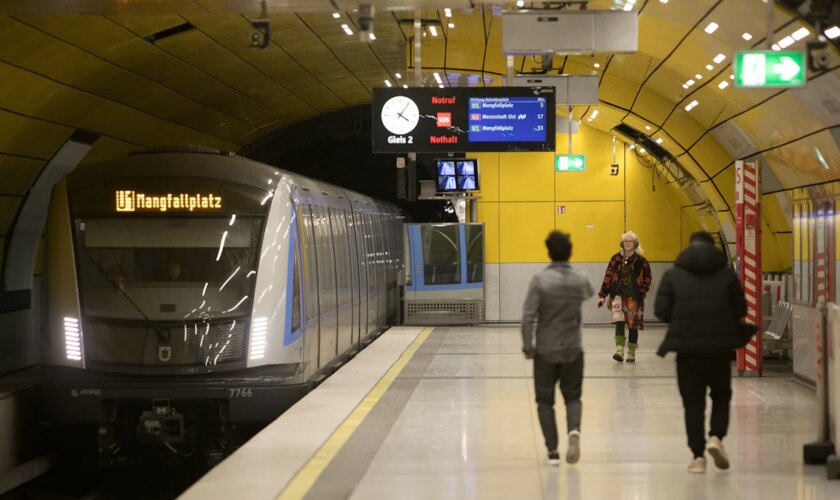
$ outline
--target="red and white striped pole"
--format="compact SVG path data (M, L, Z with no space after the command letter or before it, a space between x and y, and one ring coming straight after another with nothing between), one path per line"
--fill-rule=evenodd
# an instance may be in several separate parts
M738 349L737 358L737 369L741 374L745 371L757 372L760 376L763 371L761 298L762 288L760 201L760 170L758 162L745 162L740 160L735 162L736 171L736 249L739 262L740 281L744 289L747 306L746 320L758 327L755 335L743 349Z
M817 428L818 432L817 440L803 445L803 461L808 464L825 463L835 451L830 428L831 417L829 405L829 392L836 381L828 379L826 372L828 361L825 357L833 355L828 343L831 333L826 329L828 303L834 296L833 284L834 258L834 212L833 201L818 201L809 215L815 219L814 231L811 240L814 262L813 275L813 290L819 320L815 326L816 364L816 380L818 408ZM831 470L836 470L836 458L829 462L829 478L833 478ZM812 199L818 189L812 188ZM826 196L823 191L819 195ZM803 259L809 258L803 255Z

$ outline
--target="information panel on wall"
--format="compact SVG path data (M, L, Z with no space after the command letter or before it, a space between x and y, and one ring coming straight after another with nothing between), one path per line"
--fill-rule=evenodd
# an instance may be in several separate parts
M495 88L411 88L407 89L389 88L374 88L372 108L372 143L374 152L462 152L473 151L496 152L523 151L553 151L555 147L555 87L499 87Z

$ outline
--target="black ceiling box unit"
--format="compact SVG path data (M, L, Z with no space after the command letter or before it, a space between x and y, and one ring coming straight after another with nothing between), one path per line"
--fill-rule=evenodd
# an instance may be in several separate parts
M384 153L499 152L514 152L555 151L555 87L493 87L483 88L461 87L439 88L374 88L372 104L372 151Z
M668 162L679 165L678 160L666 149L655 142L653 138L629 125L625 123L621 123L612 129L624 136L634 143L639 145L644 148L659 161Z
M638 14L632 11L574 10L520 10L503 12L503 54L508 55L537 54L541 53L580 54L603 52L634 52L638 50Z
M556 105L598 105L598 75L562 75L540 74L517 74L509 85L513 86L538 87L551 86L555 87Z

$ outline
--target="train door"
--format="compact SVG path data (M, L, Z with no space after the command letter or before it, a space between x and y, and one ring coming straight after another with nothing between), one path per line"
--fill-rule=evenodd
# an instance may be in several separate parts
M329 213L332 231L336 269L337 311L337 327L338 331L337 342L337 353L343 353L349 350L352 344L352 324L353 320L352 307L352 287L349 243L346 218L342 209L329 208Z
M312 206L317 252L319 303L320 338L319 345L319 367L323 367L333 361L337 354L337 299L336 274L333 244L328 211L327 207Z
M377 331L377 316L378 300L377 296L378 282L377 267L375 261L376 257L375 240L373 229L373 219L370 213L363 213L364 227L365 257L367 264L367 280L368 284L367 297L368 306L367 319L367 334Z
M318 287L317 264L314 230L314 223L310 205L297 204L298 218L300 231L301 267L303 275L304 323L304 373L307 380L317 372L320 365L318 357L319 353Z
M359 312L360 300L359 277L359 263L356 236L356 230L353 212L344 212L347 231L351 286L351 344L356 346L360 340L360 316Z

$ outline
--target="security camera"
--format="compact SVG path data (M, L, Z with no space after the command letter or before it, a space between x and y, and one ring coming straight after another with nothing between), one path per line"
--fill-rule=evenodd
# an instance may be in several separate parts
M809 41L807 44L809 69L814 72L824 71L828 68L829 60L829 55L827 50L826 50L828 43L824 41Z
M613 176L617 176L619 173L619 164L615 162L612 162L610 166L610 175Z
M258 31L251 33L249 47L257 49L265 49L268 45L270 41L271 30L270 19L256 19L249 22L253 27Z
M375 7L369 4L360 4L358 8L358 24L360 36L363 41L367 41L371 40L371 34L373 33L374 25L374 17Z

